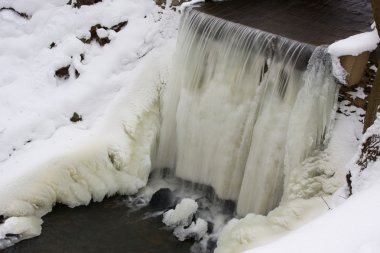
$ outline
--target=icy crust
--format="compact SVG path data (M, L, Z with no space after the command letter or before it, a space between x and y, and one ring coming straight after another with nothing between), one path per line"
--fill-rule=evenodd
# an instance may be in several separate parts
M118 94L103 117L91 130L75 132L66 128L61 129L49 140L34 144L29 152L22 152L16 157L1 164L0 214L7 218L5 223L0 225L0 247L10 246L6 234L19 234L21 239L26 239L40 234L42 222L40 218L50 210L55 203L62 203L72 207L88 204L91 200L100 201L105 197L118 193L123 194L133 194L146 185L151 166L151 153L159 125L159 88L165 80L168 71L164 66L168 66L170 53L166 52L167 57L154 51L149 58L141 62L135 72L135 81L131 83ZM45 159L33 157L47 155ZM171 42L168 51L172 49ZM65 142L64 138L71 140Z

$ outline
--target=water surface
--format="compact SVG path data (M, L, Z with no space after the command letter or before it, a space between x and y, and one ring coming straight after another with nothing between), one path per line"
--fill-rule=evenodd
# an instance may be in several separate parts
M99 203L91 203L88 207L83 206L72 209L62 205L57 205L52 212L43 217L44 222L41 236L23 241L11 247L0 251L2 253L94 253L162 253L186 253L190 252L191 242L179 242L172 234L170 230L164 229L164 225L161 221L161 217L143 219L148 209L143 209L133 212L127 207L126 203L122 197L114 197Z

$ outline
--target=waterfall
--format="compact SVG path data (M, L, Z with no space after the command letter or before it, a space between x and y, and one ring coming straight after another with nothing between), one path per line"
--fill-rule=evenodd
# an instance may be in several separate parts
M324 47L317 48L268 33L213 17L195 10L186 9L182 18L178 39L173 74L162 95L161 102L161 128L156 153L153 162L154 168L172 168L176 176L194 182L212 186L219 198L237 201L237 212L241 215L249 213L266 214L280 203L281 199L286 199L284 192L287 183L287 176L293 168L298 168L304 159L319 149L323 149L332 120L332 116L336 95L336 85L331 75L331 60Z

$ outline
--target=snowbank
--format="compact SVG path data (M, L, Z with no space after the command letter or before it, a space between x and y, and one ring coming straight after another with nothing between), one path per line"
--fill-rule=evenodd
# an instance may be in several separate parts
M246 253L292 253L299 252L318 253L322 252L329 253L360 253L369 252L374 253L379 251L380 219L377 218L380 211L380 202L376 201L380 193L380 181L378 181L370 188L358 193L351 197L341 205L330 211L326 214L284 237L270 244L250 251L246 251Z

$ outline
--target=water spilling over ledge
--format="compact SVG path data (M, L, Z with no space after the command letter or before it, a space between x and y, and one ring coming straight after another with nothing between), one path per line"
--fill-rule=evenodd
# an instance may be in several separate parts
M242 215L252 212L259 214L266 214L288 197L283 192L289 182L288 176L291 171L301 165L302 161L315 151L323 149L332 121L337 88L331 73L331 60L324 47L317 48L258 30L230 22L188 8L183 15L177 45L175 60L175 71L166 87L162 98L161 115L162 119L158 147L153 162L153 168L173 168L178 177L194 182L212 186L220 198L237 201L237 213Z

